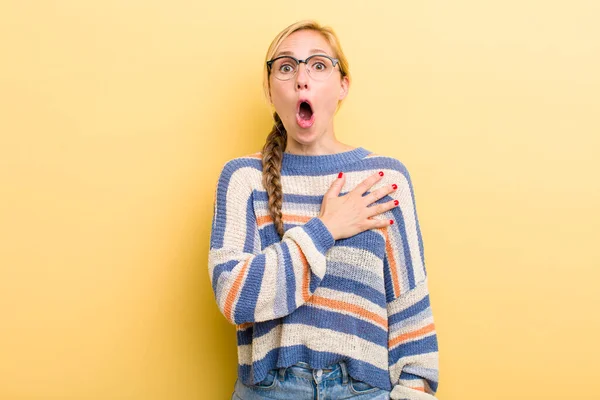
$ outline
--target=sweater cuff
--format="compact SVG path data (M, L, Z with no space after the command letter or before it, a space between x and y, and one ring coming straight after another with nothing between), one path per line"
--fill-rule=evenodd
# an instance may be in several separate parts
M303 227L306 232L313 241L317 249L320 253L324 254L334 245L335 241L332 235L323 222L318 218L314 217L304 224Z

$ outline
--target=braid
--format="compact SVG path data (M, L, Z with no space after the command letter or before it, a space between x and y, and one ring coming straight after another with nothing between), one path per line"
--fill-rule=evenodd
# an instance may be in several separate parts
M263 184L267 192L269 212L279 236L283 238L284 230L284 226L282 218L282 212L283 194L281 182L281 166L284 152L287 142L287 134L282 122L276 111L273 115L275 123L267 138L262 151L263 175Z

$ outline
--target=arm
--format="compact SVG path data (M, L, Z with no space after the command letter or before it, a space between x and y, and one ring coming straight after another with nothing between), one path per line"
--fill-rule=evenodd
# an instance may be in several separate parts
M252 206L252 189L249 183L262 173L253 161L240 158L228 162L223 168L216 188L209 254L209 272L218 307L230 323L237 324L257 322L275 319L289 314L308 300L325 274L325 253L335 244L332 235L318 218L312 218L302 226L297 226L287 230L281 241L260 250L258 225Z
M387 231L386 256L384 262L386 281L389 341L389 369L392 386L391 399L426 400L434 400L438 385L438 342L429 297L427 275L424 263L423 248L420 229L417 216L413 189L409 174L405 167L400 163L397 198L400 202L399 207L392 210L393 216L397 223L389 227Z
M417 287L388 304L390 377L393 384L391 399L426 400L433 400L438 386L438 349L437 338L428 293L427 280L419 283Z

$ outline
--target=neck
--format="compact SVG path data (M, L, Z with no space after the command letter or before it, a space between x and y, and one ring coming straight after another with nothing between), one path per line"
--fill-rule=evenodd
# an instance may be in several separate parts
M297 155L327 155L334 154L354 149L354 147L343 143L337 140L332 130L330 134L326 132L321 135L319 139L308 143L302 143L296 140L290 135L288 133L287 145L286 143L285 153Z

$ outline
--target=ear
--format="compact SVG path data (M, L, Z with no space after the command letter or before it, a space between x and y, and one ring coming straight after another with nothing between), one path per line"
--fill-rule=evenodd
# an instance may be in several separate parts
M344 76L341 80L341 84L340 89L339 98L340 102L342 100L348 95L350 83L348 76Z

